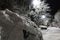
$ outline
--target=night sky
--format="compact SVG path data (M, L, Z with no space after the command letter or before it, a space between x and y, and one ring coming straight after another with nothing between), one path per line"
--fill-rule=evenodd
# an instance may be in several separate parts
M51 15L55 15L55 14L60 8L60 0L47 0L47 3L49 3L51 7Z

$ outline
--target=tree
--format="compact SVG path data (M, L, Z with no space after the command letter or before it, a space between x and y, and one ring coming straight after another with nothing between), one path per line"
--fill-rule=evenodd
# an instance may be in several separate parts
M29 14L32 19L32 21L33 21L38 25L43 24L44 23L44 19L47 19L45 20L49 19L50 16L51 17L49 13L50 9L50 8L47 3L44 2L46 1L37 0L33 0L31 5L30 8L31 10ZM47 16L48 16L49 17L47 17Z

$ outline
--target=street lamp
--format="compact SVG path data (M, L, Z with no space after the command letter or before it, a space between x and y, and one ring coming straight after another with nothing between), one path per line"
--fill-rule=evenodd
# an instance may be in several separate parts
M32 3L34 8L38 8L41 2L39 1L41 0L33 0Z
M44 15L42 15L41 18L42 19L46 18L46 16Z

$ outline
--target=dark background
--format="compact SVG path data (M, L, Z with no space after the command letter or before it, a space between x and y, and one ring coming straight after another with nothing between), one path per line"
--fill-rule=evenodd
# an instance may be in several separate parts
M47 0L47 3L49 3L51 7L51 15L55 15L55 14L60 8L60 0Z
M5 9L6 8L11 9L12 6L16 1L17 5L23 6L24 4L25 6L31 4L31 1L33 0L0 0L0 9ZM46 3L49 3L50 8L51 6L51 10L50 14L53 16L54 16L56 12L60 9L60 0L46 0Z

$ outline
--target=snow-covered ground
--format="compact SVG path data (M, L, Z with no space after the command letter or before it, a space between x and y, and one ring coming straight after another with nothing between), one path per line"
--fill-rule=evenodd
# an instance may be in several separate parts
M54 27L48 27L47 30L41 30L43 35L43 39L46 40L60 40L60 28Z

